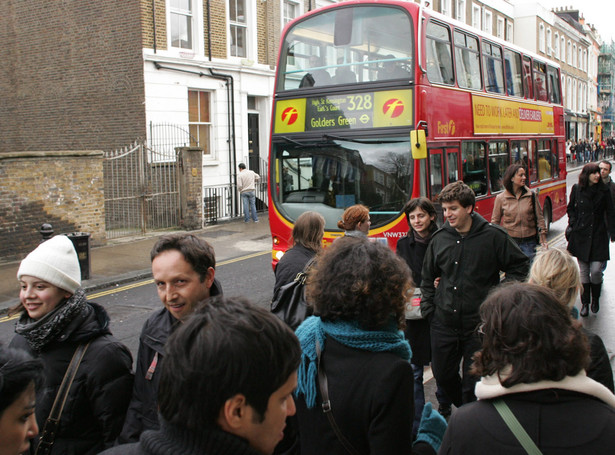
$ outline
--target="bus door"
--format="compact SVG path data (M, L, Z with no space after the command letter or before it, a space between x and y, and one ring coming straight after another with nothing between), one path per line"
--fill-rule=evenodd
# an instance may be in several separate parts
M434 202L436 197L447 184L459 180L459 147L444 147L442 148L433 148L429 150L429 197Z
M437 196L441 191L444 185L445 179L443 160L443 148L433 148L428 150L429 164L428 176L429 200L435 201Z

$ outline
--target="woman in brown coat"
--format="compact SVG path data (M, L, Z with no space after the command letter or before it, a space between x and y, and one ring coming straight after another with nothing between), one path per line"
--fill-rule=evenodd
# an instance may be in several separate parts
M547 248L546 229L543 216L537 198L526 185L526 172L521 164L513 164L508 167L503 178L503 183L505 190L496 197L491 219L492 223L501 225L513 239L524 253L531 259L533 259L537 245L536 239L538 234L541 246Z

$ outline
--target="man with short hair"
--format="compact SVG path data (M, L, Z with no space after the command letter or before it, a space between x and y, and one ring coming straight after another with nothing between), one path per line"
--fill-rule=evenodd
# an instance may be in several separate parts
M612 165L610 161L606 160L602 160L599 164L600 174L603 181L609 188L613 202L615 203L615 182L612 181L610 174L612 169Z
M506 272L506 280L524 280L529 270L529 259L501 227L490 223L474 211L475 193L460 180L446 186L438 197L447 221L433 236L428 246L423 264L421 285L422 297L420 304L422 315L430 321L432 353L432 367L435 379L456 407L475 400L474 387L477 378L470 375L469 371L473 354L481 348L476 329L480 321L479 308L490 290L500 282L500 271ZM459 374L459 365L463 358L463 379ZM440 278L436 289L435 281Z
M152 272L159 297L164 307L151 315L145 323L141 333L138 352L132 398L118 443L135 442L143 431L158 428L157 401L160 367L163 359L165 345L168 337L195 309L198 303L210 297L222 294L221 286L215 278L215 253L210 244L203 239L191 234L174 234L161 237L151 250Z
M255 184L260 180L260 176L251 170L247 170L244 163L240 163L238 167L240 172L237 176L237 187L241 196L244 213L244 222L248 223L251 215L254 222L258 222L256 210Z
M199 308L169 339L167 345L167 358L161 368L159 408L161 419L161 429L143 434L139 443L110 448L104 455L160 455L169 453L187 455L271 455L282 438L287 416L295 415L295 406L292 395L297 385L297 374L301 353L299 342L291 329L269 312L241 298L225 299L218 296Z

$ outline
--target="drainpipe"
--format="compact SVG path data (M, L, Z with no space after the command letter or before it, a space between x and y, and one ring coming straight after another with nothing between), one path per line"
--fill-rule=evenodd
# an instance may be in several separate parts
M208 51L208 58L210 62L212 60L211 43L211 11L210 0L207 0L207 23Z
M227 96L228 138L229 148L228 152L229 156L229 164L231 168L229 171L229 182L231 186L236 185L237 181L236 143L236 133L234 99L234 79L232 75L214 72L211 68L208 69L210 74L203 73L203 72L187 70L165 66L157 62L153 62L154 66L159 70L164 69L180 72L198 75L200 77L210 77L225 81L227 90ZM235 191L232 199L234 208L239 208L239 201L237 193Z
M156 54L157 50L157 44L156 23L156 16L155 1L157 0L152 0L153 23L153 46L154 54Z

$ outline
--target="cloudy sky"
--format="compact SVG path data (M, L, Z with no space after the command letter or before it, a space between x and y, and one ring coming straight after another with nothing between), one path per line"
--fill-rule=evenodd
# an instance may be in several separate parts
M603 42L608 43L612 40L615 41L615 2L612 0L538 0L540 4L548 8L561 7L572 7L578 9L585 18L587 23L594 24L602 38Z

